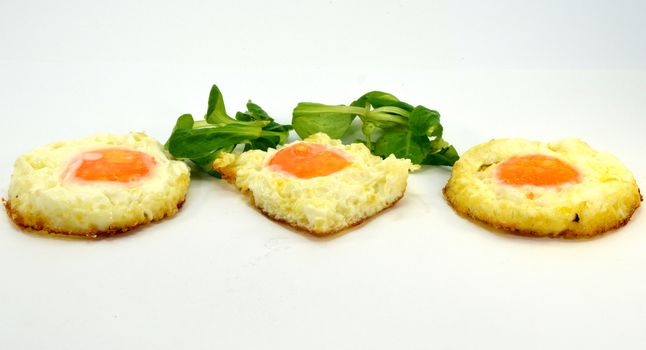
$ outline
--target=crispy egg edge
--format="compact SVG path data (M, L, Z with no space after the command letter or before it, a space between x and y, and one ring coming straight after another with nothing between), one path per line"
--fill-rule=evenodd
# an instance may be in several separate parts
M174 191L176 199L167 202L163 210L155 212L152 216L146 215L127 224L111 225L104 229L91 228L86 230L54 228L46 216L28 214L21 214L12 203L11 199L2 198L2 203L9 218L19 228L37 234L65 238L82 238L97 239L110 237L128 232L140 227L175 215L183 207L190 182L190 171L187 165L170 157L158 141L142 132L133 132L122 135L101 133L73 140L59 141L39 147L22 155L18 159L29 155L35 152L52 146L69 142L74 143L92 139L107 139L111 142L120 138L134 138L139 142L143 142L156 147L154 159L162 156L172 164L182 164L183 170L176 180L177 187ZM106 144L107 147L113 147L113 144ZM129 148L138 149L134 147L124 146Z
M393 200L386 203L384 207L372 214L360 218L344 226L323 231L312 229L308 227L291 222L273 215L264 209L255 202L252 190L239 188L236 184L236 168L234 164L237 160L237 156L230 153L221 154L214 162L213 168L221 174L222 178L239 189L248 199L253 207L265 216L273 221L284 225L295 231L310 234L318 238L323 238L341 234L363 224L396 205L405 195L407 187L407 180L400 195ZM319 133L311 136L303 140L297 141L278 147L278 150L292 145L299 142L311 142L326 145L338 150L338 146L344 146L339 141L331 139L325 134ZM410 163L407 159L409 172L419 169L419 167Z
M477 222L482 223L492 228L502 230L507 233L527 237L540 237L574 239L590 239L625 226L630 220L643 201L643 197L634 177L614 156L596 151L584 142L577 139L569 139L548 143L518 139L504 139L494 139L475 146L463 154L461 158L453 169L454 172L457 168L458 173L469 170L463 170L464 162L470 160L470 153L479 152L482 148L489 147L494 144L516 141L537 145L548 149L557 148L555 145L565 142L575 143L579 146L596 155L610 156L614 167L631 175L632 182L626 186L635 190L627 196L628 200L627 210L628 214L615 220L611 224L599 226L590 230L580 230L568 228L561 230L539 230L529 229L523 224L507 223L496 219L495 215L477 215L483 211L474 211L462 200L462 196L455 187L456 180L453 172L442 192L445 199L455 212L464 217L470 218Z

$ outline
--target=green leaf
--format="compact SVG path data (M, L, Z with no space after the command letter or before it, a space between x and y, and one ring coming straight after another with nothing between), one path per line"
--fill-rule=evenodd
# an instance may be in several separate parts
M365 123L370 123L374 124L378 128L386 129L396 127L408 127L408 118L404 115L399 113L409 113L397 107L380 107L380 108L370 111L363 117L360 119Z
M413 109L409 117L409 126L410 130L414 135L442 136L442 128L440 124L440 117L439 113L420 105ZM432 130L431 135L428 134L429 130ZM437 134L439 130L439 135Z
M425 159L423 160L422 164L433 165L438 165L453 166L455 162L460 158L456 150L453 146L449 146L444 148L438 152L434 153L429 153Z
M416 164L420 164L425 158L429 151L430 142L427 136L415 135L409 132L403 131L394 131L392 132L386 133L378 139L375 145L374 153L382 157L386 157L393 153L398 158L407 158Z
M269 148L276 148L280 144L285 143L288 137L291 126L289 125L282 125L273 121L262 129L260 137L256 139L251 140L248 144L245 145L245 150L255 149L259 149L265 151Z
M255 120L253 116L250 113L246 112L237 112L235 116L235 119L239 121L243 121L248 122L253 121Z
M194 120L191 114L184 114L179 117L178 118L175 126L173 130L180 129L189 129L193 128Z
M429 153L435 153L440 151L450 146L450 144L442 138L438 137L431 141Z
M223 97L218 87L214 84L212 87L209 95L207 112L205 118L207 122L213 124L229 123L234 120L227 115L224 104Z
M292 126L287 124L280 124L274 121L272 121L264 127L263 126L263 130L272 131L288 132L288 131L292 130Z
M249 100L246 105L249 114L256 120L273 120L260 106L254 103L250 100Z
M286 142L291 126L277 123L259 106L248 100L246 112L237 112L234 119L227 115L222 95L217 86L213 84L209 96L207 112L204 120L194 121L190 114L186 114L179 117L165 146L174 157L189 160L201 170L219 178L221 176L212 169L212 162L223 151L232 152L238 144L245 144L246 149L266 149Z
M368 122L364 122L362 128L362 132L366 138L365 141L366 146L371 150L373 149L372 136L375 131L376 131L377 127L374 123Z
M260 138L252 140L251 140L249 144L245 145L245 151L254 149L258 149L264 151L265 151L269 148L274 148L278 145L277 139L267 138Z
M349 128L354 117L351 108L346 106L331 106L315 103L299 103L295 108L293 112L292 125L297 134L303 139L318 132L322 132L333 138L341 138Z
M234 124L234 123L243 125L256 126L263 128L273 122L271 119L265 120L256 120L252 115L247 112L237 112L234 120L227 124ZM223 124L219 124L220 126Z
M224 126L218 127L195 129L177 129L171 136L168 142L168 148L170 153L177 158L183 158L192 159L205 157L222 148L242 143L250 139L254 139L259 137L262 131L260 127L235 124L229 124Z
M275 141L275 145L269 146L274 148L278 145L286 142L289 135L289 131L292 130L291 125L283 125L273 121L263 128L263 132L262 137L272 137ZM278 135L277 137L273 138L274 136L267 136L269 131Z
M391 94L379 91L372 91L365 94L351 104L351 106L357 106L364 107L366 103L370 104L374 109L381 107L389 106L396 107L403 109L409 112L413 110L413 106L401 101Z
M348 134L353 118L358 116L362 122L361 130L365 138L364 142L373 153L384 157L393 154L400 158L409 158L414 164L419 164L426 159L429 154L435 154L428 160L437 163L451 163L457 159L457 151L442 139L443 128L440 122L440 114L423 106L416 107L400 100L392 94L380 91L370 91L351 103L351 106L333 106L315 103L299 103L294 110L292 123L298 135L304 138L316 132L322 131L335 138L342 138Z
M191 162L195 164L199 169L214 177L220 178L222 176L218 172L214 170L212 166L213 162L222 151L232 152L233 147L226 147L215 151L203 157L191 159Z
M178 118L175 125L173 129L173 133L174 132L179 129L191 129L195 123L191 114L184 114L179 117ZM170 138L168 139L164 145L164 149L168 149L168 145L170 140Z

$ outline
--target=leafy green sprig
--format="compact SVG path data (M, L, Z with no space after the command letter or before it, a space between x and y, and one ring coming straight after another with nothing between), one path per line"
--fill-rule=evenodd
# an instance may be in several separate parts
M175 158L189 160L202 170L214 176L219 177L218 173L212 169L212 164L215 158L222 152L231 152L238 144L245 144L244 150L255 149L267 150L285 142L291 129L291 125L282 125L276 122L259 106L249 100L246 105L247 112L237 112L234 118L230 117L226 112L222 95L217 86L213 85L209 94L208 107L204 120L195 121L191 114L183 114L178 118L172 133L165 145L168 150Z
M344 105L327 105L318 103L304 102L299 103L293 111L292 125L297 134L303 139L317 132L323 132L334 138L341 138L346 135L354 119L358 117L362 123L362 132L365 138L363 141L373 154L386 157L392 154L399 158L407 158L416 164L443 165L451 166L460 158L454 147L442 138L443 130L438 112L420 105L415 107L398 99L393 94L377 91L373 91L365 94L348 106Z

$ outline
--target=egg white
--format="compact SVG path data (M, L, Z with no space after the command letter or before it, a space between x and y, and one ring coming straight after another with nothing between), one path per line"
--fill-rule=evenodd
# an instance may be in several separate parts
M412 166L408 159L398 159L393 156L382 159L371 154L366 146L359 143L344 145L338 140L332 140L326 134L318 133L302 141L297 141L282 147L289 147L300 142L320 144L341 152L351 158L351 165L330 175L304 179L298 178L273 169L267 164L278 150L270 149L266 152L258 150L249 151L241 154L223 153L214 163L214 168L231 181L238 189L250 195L255 206L268 216L274 219L319 236L329 235L361 222L396 203L403 195L406 189L408 173Z
M56 142L36 149L21 156L16 160L5 206L10 216L19 226L54 233L90 237L109 235L128 230L136 226L174 215L183 202L190 181L189 170L185 163L169 159L162 146L154 139L142 133L131 133L123 135L100 134L76 140ZM70 176L67 172L70 163L75 161L80 153L111 147L125 148L145 153L152 157L156 163L150 175L137 181L122 183L102 181L81 181Z
M494 226L525 235L574 238L581 237L590 237L624 225L630 218L641 202L641 196L634 177L614 156L596 151L580 140L571 139L550 143L544 143L519 139L497 139L476 146L464 153L459 161L454 165L451 177L444 190L445 198L458 212ZM496 175L499 165L510 157L539 154L557 158L569 164L579 171L581 179L578 183L566 183L558 186L508 185L501 182Z

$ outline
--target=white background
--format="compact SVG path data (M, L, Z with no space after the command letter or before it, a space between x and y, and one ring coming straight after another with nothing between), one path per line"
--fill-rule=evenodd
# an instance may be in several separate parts
M314 239L266 219L227 183L196 174L184 208L176 217L120 237L98 241L55 239L21 232L5 217L0 219L0 348L9 349L435 349L644 349L646 345L646 218L642 207L626 227L591 241L573 241L519 238L488 229L456 215L442 199L441 190L450 175L450 168L426 168L410 176L407 194L398 205L360 227L331 239ZM580 137L599 150L615 153L633 172L639 184L646 186L646 3L642 1L180 1L0 1L0 194L6 197L13 161L22 153L46 143L104 132L144 131L164 142L180 113L203 116L211 83L219 84L230 112L241 110L249 97L281 121L290 122L292 108L300 101L346 104L370 89L388 91L410 103L440 110L446 136L461 152L478 143L500 137L521 137L544 141Z

